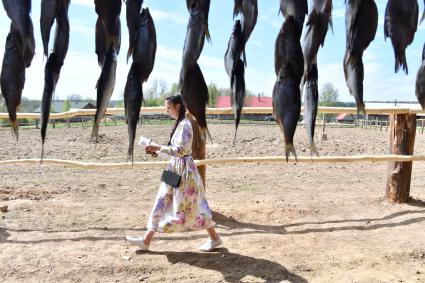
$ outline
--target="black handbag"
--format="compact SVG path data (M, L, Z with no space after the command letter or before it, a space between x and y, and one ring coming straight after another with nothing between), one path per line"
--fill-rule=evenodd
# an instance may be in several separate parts
M171 186L176 188L179 187L181 179L181 176L177 174L170 171L164 170L161 176L161 181L162 181Z

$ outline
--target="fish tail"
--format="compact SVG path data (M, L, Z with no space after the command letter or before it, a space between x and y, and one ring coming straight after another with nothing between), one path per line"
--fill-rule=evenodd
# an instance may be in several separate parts
M246 68L247 66L246 52L244 48L242 52L244 65Z
M292 153L293 154L296 161L297 163L298 161L297 156L295 148L293 144L286 144L285 147L285 152L286 160L288 163L289 155Z
M128 63L129 59L133 52L133 47L129 47L127 54L127 56L126 61L128 65Z
M402 68L406 75L408 75L408 68L405 53L405 51L401 51L400 53L396 55L395 68L395 73L397 73L399 71L400 67Z
M234 134L233 145L235 145L236 144L237 132L238 127L236 125Z

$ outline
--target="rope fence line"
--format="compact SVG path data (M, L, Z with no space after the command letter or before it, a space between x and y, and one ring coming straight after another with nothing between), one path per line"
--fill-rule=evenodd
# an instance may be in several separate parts
M425 110L410 108L405 108L391 107L389 108L370 108L366 109L366 114L380 114L384 115L397 114L425 114ZM50 113L50 119L58 119L71 118L77 116L82 116L95 115L96 109L75 109L61 113ZM357 108L351 107L319 107L318 113L335 114L345 113L348 114L357 114ZM242 111L243 114L272 114L273 111L272 107L244 107ZM206 114L233 114L233 108L206 108ZM141 113L151 113L166 114L166 110L165 107L141 107ZM26 118L27 119L40 119L41 115L40 113L17 113L17 118L20 119ZM108 108L105 114L110 115L121 115L125 112L124 108ZM0 119L9 119L8 113L0 113ZM300 109L303 113L303 108Z
M379 162L402 162L425 161L425 156L397 155L361 155L357 156L333 156L311 157L298 157L298 163L327 163L331 162L340 163L351 163L370 162L374 163ZM116 163L84 162L79 162L70 160L50 159L43 159L42 165L60 165L70 167L88 169L109 169L150 168L154 166L165 166L169 161L158 161L134 162L133 165L129 162ZM283 156L268 156L264 157L242 157L194 160L197 166L206 165L230 164L251 163L287 163L286 158ZM17 160L6 160L0 161L0 166L11 165L40 165L40 159L19 159ZM288 163L292 163L297 162L294 157L289 157Z

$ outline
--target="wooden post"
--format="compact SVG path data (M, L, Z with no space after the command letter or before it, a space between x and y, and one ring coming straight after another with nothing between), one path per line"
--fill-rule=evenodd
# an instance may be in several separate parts
M194 160L201 160L206 158L206 140L203 136L197 122L192 115L188 113L187 116L192 125L193 132L192 151L192 156ZM200 165L202 166L197 166L203 182L204 188L206 188L206 165Z
M390 116L391 127L390 138L390 154L407 155L413 155L416 130L416 114L397 114ZM389 162L388 171L388 176L386 188L386 197L390 202L404 203L408 201L410 197L410 190L412 167L412 162Z
M424 132L424 122L425 120L423 119L422 118L421 129L421 134L425 133Z

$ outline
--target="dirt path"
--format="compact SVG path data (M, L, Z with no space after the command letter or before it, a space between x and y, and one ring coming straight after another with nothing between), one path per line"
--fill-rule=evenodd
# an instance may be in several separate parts
M411 190L412 202L403 205L391 204L384 200L387 163L330 164L258 164L209 166L207 170L207 194L219 232L223 238L225 247L211 253L199 253L196 248L207 238L204 232L161 235L153 242L150 252L142 253L124 241L124 235L142 235L159 183L160 169L85 170L54 166L0 166L0 206L7 205L10 211L0 214L0 282L73 282L77 281L94 282L176 281L181 282L277 282L287 280L293 282L425 282L425 163L416 162L414 166ZM91 129L49 129L45 157L98 162L124 162L127 146L126 127L107 127L100 130L102 137L97 147L87 142ZM282 137L276 125L272 123L261 125L241 125L237 147L232 147L233 125L210 125L215 144L208 145L208 157L249 156L262 156L282 154ZM388 149L388 133L361 129L330 129L326 130L330 140L318 143L320 154L327 155L386 154ZM15 143L9 132L2 130L0 134L0 159L38 158L40 151L39 131L34 130L21 130L19 143ZM170 126L142 125L137 132L162 143L166 142ZM309 155L305 133L302 127L297 130L296 147L299 155ZM417 134L415 154L425 155L425 135ZM149 160L139 148L135 156L135 160Z

